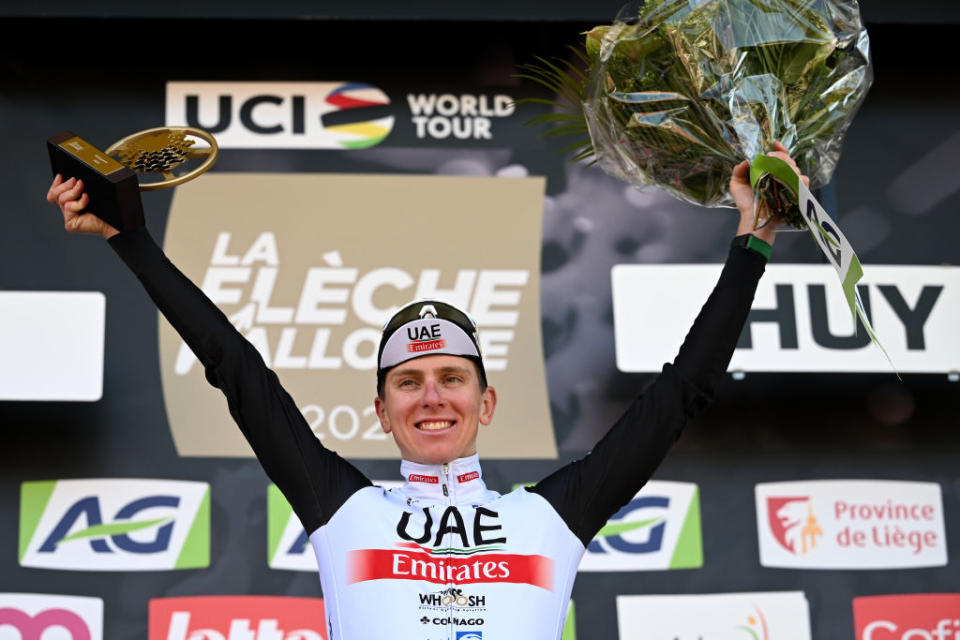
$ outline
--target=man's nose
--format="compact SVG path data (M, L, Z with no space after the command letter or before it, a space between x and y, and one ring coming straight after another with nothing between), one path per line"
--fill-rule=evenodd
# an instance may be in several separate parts
M430 406L443 404L443 398L441 394L439 385L433 380L429 380L424 384L423 403L426 406Z

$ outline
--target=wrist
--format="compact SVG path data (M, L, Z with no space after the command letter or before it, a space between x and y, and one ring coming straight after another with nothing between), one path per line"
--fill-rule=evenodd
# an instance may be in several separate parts
M763 256L766 260L770 259L772 251L772 245L762 238L753 233L746 233L738 235L734 238L732 244L736 246L740 246Z

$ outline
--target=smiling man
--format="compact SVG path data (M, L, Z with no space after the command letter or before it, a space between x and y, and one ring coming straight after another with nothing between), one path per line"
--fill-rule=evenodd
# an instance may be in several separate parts
M487 382L475 324L464 312L440 301L418 301L398 310L385 326L378 354L376 411L383 429L393 436L402 456L403 487L388 491L376 486L351 464L323 446L258 352L193 284L169 262L144 229L121 234L90 213L79 215L89 202L80 181L55 179L47 198L60 206L68 232L101 234L138 277L154 302L203 363L208 381L224 393L230 411L266 471L293 506L315 549L325 601L327 635L332 639L375 640L394 637L445 640L468 638L543 640L559 638L578 565L587 545L608 519L645 484L687 423L708 403L730 360L775 236L775 224L753 230L753 196L744 162L734 172L730 190L740 212L739 226L719 281L687 336L676 359L643 391L588 456L566 465L533 486L502 495L486 488L477 452L478 431L493 420L498 394ZM773 155L789 160L782 146Z

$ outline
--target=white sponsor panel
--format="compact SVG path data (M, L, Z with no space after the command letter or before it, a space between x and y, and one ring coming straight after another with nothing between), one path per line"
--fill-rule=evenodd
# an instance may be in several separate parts
M579 567L579 571L627 571L690 568L702 566L702 551L698 486L692 483L661 481L649 481L632 500L614 515L590 543Z
M747 325L728 369L746 371L784 371L891 372L890 364L864 330L857 332L835 271L829 265L768 265L760 282ZM960 267L868 265L858 287L876 332L899 372L946 373L960 370L960 333L956 329L956 319L960 313ZM625 372L659 371L663 364L673 360L686 333L717 280L722 265L616 265L612 271L613 298L617 364Z
M363 115L343 120L330 121L334 115L354 108L389 105L389 98L378 88L361 83L349 82L199 82L171 81L166 84L166 126L197 126L213 133L222 148L349 149L370 147L378 143L392 130L394 119L392 115L365 120Z
M103 640L103 600L99 598L46 594L0 593L0 637L4 640Z
M740 640L748 638L759 640L810 640L809 606L802 591L688 595L617 596L618 631L620 640Z
M24 483L21 489L21 566L73 570L119 571L161 570L202 567L209 565L209 484L201 482L137 479L83 479Z
M891 481L848 480L824 480L757 484L755 491L761 566L818 569L877 569L944 566L948 563L941 490L938 483Z
M95 401L102 397L105 329L105 296L99 292L9 292L0 292L0 400Z
M275 485L270 485L267 496L268 508L268 564L271 569L310 572L318 572L316 557L306 531L286 499ZM396 480L384 481L373 480L373 484L388 490L402 486L405 482Z

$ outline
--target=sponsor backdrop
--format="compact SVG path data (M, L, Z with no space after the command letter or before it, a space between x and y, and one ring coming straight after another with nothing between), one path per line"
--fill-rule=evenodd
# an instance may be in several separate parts
M301 527L230 423L225 404L120 261L99 239L67 238L57 214L42 198L50 179L43 140L68 129L101 146L158 124L197 124L217 133L223 154L211 174L184 187L143 197L150 232L259 349L279 374L318 436L384 485L400 480L395 450L376 425L372 364L377 328L392 307L425 293L452 298L478 316L491 380L502 402L494 423L480 433L485 481L500 492L539 478L587 451L676 349L721 264L735 223L729 211L690 207L654 191L634 191L592 167L568 164L558 142L523 124L545 108L515 101L543 94L514 75L537 55L562 55L588 25L568 6L551 21L408 22L328 20L220 21L22 17L3 20L0 64L0 166L5 198L0 287L0 637L36 637L111 638L324 638L322 594ZM854 327L837 294L835 279L806 233L781 233L732 368L711 409L689 428L652 481L606 524L583 559L564 638L951 639L959 632L960 554L960 343L957 339L960 178L955 170L960 102L948 46L953 28L893 17L891 2L883 19L870 23L877 81L849 134L833 184L818 194L865 262L864 302L900 376ZM429 598L421 603L428 623L445 609Z

